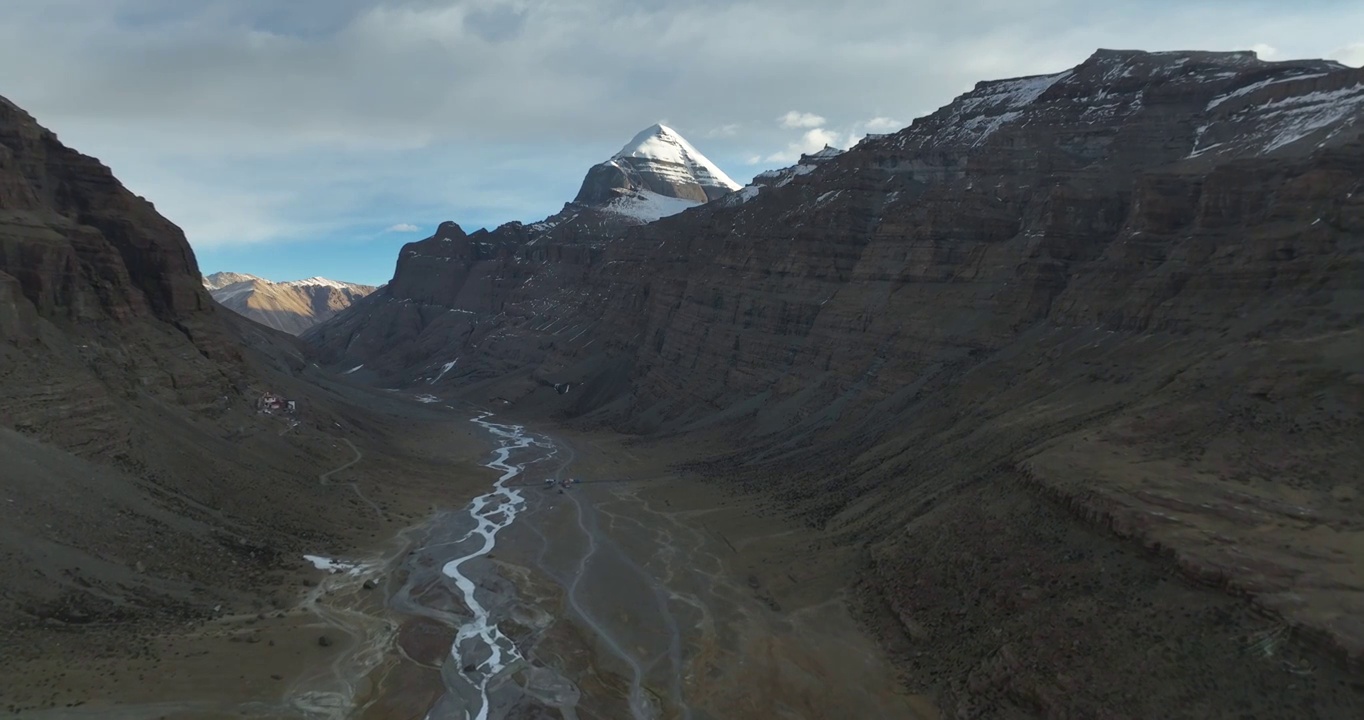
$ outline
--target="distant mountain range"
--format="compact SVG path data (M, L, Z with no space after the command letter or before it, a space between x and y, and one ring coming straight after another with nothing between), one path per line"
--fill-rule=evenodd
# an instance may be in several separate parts
M373 292L376 288L372 286L336 281L318 277L286 282L276 282L248 274L229 272L217 272L203 278L203 284L217 302L230 310L262 324L295 335L349 307L357 300Z

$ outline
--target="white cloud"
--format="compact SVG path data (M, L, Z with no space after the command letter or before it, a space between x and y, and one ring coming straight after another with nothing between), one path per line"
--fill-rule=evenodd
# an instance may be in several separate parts
M862 129L870 133L883 133L896 131L906 126L904 122L886 117L879 116L862 123Z
M1279 50L1273 46L1262 43L1250 45L1250 49L1255 52L1260 59L1265 60L1270 60L1279 54Z
M846 149L856 145L869 134L883 134L897 132L909 124L896 119L883 116L877 116L868 120L854 123L848 132L844 144L840 146Z
M810 113L794 111L789 111L778 119L782 128L792 129L797 128L817 128L822 126L827 122L824 117Z
M814 153L828 145L838 146L840 139L840 134L824 128L814 128L805 132L800 139L789 144L786 150L769 155L764 159L769 162L792 163L797 161L802 154Z
M1058 71L1083 62L1097 47L1236 50L1252 39L1276 50L1275 58L1331 56L1349 65L1364 65L1364 4L1247 1L1256 11L1228 14L1223 0L1096 4L1083 0L1042 0L1042 4L983 0L929 0L917 3L849 0L849 12L833 13L817 0L710 0L692 3L628 0L290 0L0 0L0 91L80 151L99 157L184 229L196 246L329 237L337 223L373 229L402 216L424 224L447 217L474 226L514 219L533 221L558 210L576 191L586 171L655 119L667 117L721 167L820 149L825 142L845 147L866 132L890 132L982 80ZM792 107L823 109L828 119Z
M875 116L868 120L856 122L840 127L823 127L827 120L819 117L820 126L806 130L797 140L790 142L784 150L766 155L749 156L748 164L757 164L763 161L788 164L797 161L801 154L809 154L823 149L826 145L842 149L848 149L855 145L870 133L885 133L898 131L907 124L885 116ZM787 117L781 118L783 127L791 127L785 122Z
M1364 67L1364 43L1356 43L1336 49L1327 56L1351 67Z
M421 231L419 226L409 223L401 223L390 226L386 230L386 232L395 233L412 233Z
M741 127L740 123L731 123L713 128L705 133L705 138L728 138L736 136Z

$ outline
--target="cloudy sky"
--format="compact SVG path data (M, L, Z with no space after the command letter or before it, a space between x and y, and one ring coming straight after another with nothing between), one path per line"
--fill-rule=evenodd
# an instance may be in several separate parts
M103 159L128 186L185 229L205 271L237 270L285 280L318 274L355 281L386 282L400 243L426 236L441 220L454 219L468 229L548 216L574 195L587 167L608 157L643 127L662 121L677 129L738 181L789 162L800 152L907 125L982 80L1061 70L1079 63L1096 48L1257 50L1266 58L1327 57L1364 65L1364 4L1354 0L1150 0L1098 3L1088 0L302 0L0 0L0 93L28 110L69 145Z

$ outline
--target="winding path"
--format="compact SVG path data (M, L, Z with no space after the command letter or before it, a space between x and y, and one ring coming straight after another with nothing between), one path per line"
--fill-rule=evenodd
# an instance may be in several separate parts
M323 485L331 485L330 478L335 474L351 468L363 459L363 453L347 438L340 438L355 454L355 458L333 469L319 475L319 482ZM385 517L384 511L360 490L358 482L345 483L349 485L358 498L372 508L381 518Z
M319 479L320 483L324 485L329 484L331 476L337 473L345 470L359 463L363 458L362 452L347 438L340 439L354 452L355 457L351 460L333 469L320 474Z

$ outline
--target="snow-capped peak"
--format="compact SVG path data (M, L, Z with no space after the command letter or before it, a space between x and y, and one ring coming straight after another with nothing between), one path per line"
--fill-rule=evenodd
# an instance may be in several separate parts
M686 167L698 183L733 190L742 187L702 154L675 130L662 124L655 124L639 133L617 153L611 159L637 158Z
M322 277L316 276L300 280L281 282L276 282L257 276L243 273L227 272L217 272L203 278L203 285L212 292L237 284L249 283L264 286L297 287L327 287L340 290L350 289L352 290L369 289L369 286L337 281Z
M230 272L223 271L214 273L203 277L203 285L210 290L215 290L239 283L260 280L262 279L250 274Z
M332 280L318 276L305 279L285 282L284 285L299 287L302 286L323 286L338 289L345 289L353 285Z

